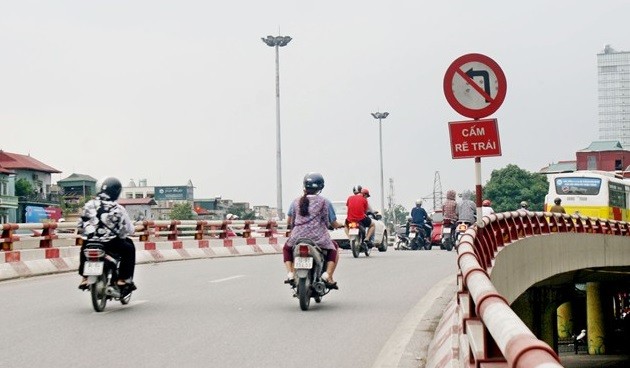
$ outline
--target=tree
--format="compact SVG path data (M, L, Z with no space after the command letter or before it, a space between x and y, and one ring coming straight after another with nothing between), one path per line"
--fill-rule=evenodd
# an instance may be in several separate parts
M19 178L15 183L15 195L19 197L23 197L35 194L35 190L32 185L29 181L23 178Z
M529 209L533 211L543 211L544 198L548 191L548 182L546 176L542 174L529 172L526 170L520 169L517 165L509 164L505 168L492 171L490 180L486 184L483 190L484 199L488 199L492 201L492 206L495 212L503 212L518 209L521 201L527 201L529 204Z
M188 202L184 202L182 203L178 203L173 206L170 212L170 220L191 220L195 219L195 215L193 212L191 204Z
M409 212L402 205L398 204L393 207L391 212L387 209L385 209L384 217L388 220L389 223L398 224L405 224Z

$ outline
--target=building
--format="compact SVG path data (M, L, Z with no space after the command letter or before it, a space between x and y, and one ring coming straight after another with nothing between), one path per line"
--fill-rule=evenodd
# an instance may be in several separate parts
M7 220L13 222L22 222L36 221L29 218L28 214L35 213L43 214L47 208L54 209L55 217L60 216L59 199L58 195L51 193L51 173L62 173L56 169L41 162L29 155L23 155L0 150L0 167L3 171L4 180L0 179L7 185L7 193L9 193L9 180L8 176L14 175L14 188L16 183L23 181L27 182L33 190L30 194L19 195L15 217L15 221L9 212L14 211L10 208L4 207L3 214L4 212Z
M96 185L97 179L87 175L73 173L69 177L57 181L57 185L59 186L65 200L73 199L77 199L81 197L93 197L96 193Z
M158 220L166 220L170 219L170 213L172 209L176 204L187 203L191 205L191 212L193 211L194 193L194 187L190 179L187 184L182 186L149 186L146 179L140 179L137 186L132 178L126 187L122 188L120 199L134 199L151 198L156 202L152 205L150 214L151 218Z
M124 206L128 213L132 221L155 220L156 219L153 211L153 207L157 204L155 200L151 197L147 197L143 198L121 198L117 201L120 205Z
M18 205L18 197L15 196L15 172L4 168L0 164L0 224L5 223L12 223L16 222L16 218Z
M610 45L606 45L602 53L597 54L598 76L599 139L620 141L623 146L630 147L630 52L618 51L614 50Z
M618 141L594 141L586 148L576 152L577 170L596 170L614 172L621 174L630 164L630 151L623 148L622 144Z
M630 150L625 149L619 141L594 141L587 147L576 152L576 161L561 161L542 168L539 172L545 174L551 174L581 170L600 171L615 172L618 176L630 177Z

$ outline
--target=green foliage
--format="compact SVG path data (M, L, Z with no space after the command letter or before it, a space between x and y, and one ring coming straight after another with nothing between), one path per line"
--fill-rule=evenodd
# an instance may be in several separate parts
M256 219L256 215L254 211L250 209L245 209L238 207L231 207L227 209L227 213L231 213L239 217L239 220L252 220Z
M35 190L32 185L29 181L23 178L19 178L15 183L15 195L19 197L20 196L28 196L34 194L35 194Z
M493 170L491 177L483 189L483 193L484 199L488 199L492 201L492 206L495 212L503 212L518 209L521 201L527 201L529 204L529 209L533 211L543 211L544 198L548 191L548 182L545 175L526 171L513 164L509 164L504 169Z
M181 202L183 203L178 203L173 206L170 213L170 220L193 220L197 216L193 212L192 208L191 203L187 202Z
M389 225L390 223L397 224L402 224L406 223L406 219L408 215L408 212L402 205L398 204L393 207L391 212L386 208L384 215L384 219L386 219L386 224Z

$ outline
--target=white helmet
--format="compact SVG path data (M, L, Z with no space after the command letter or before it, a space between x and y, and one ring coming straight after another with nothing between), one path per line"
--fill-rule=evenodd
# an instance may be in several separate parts
M230 213L229 212L226 216L227 221L228 220L230 220L234 219L235 215L234 215Z
M421 199L417 199L415 203L420 206L423 204L423 200Z

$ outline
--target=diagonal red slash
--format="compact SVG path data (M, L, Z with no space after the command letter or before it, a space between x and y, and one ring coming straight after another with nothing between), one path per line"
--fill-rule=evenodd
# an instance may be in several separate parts
M476 82L466 74L459 68L457 68L455 72L459 75L470 85L480 94L485 98L488 103L492 102L494 99L485 92L482 88L478 86Z

